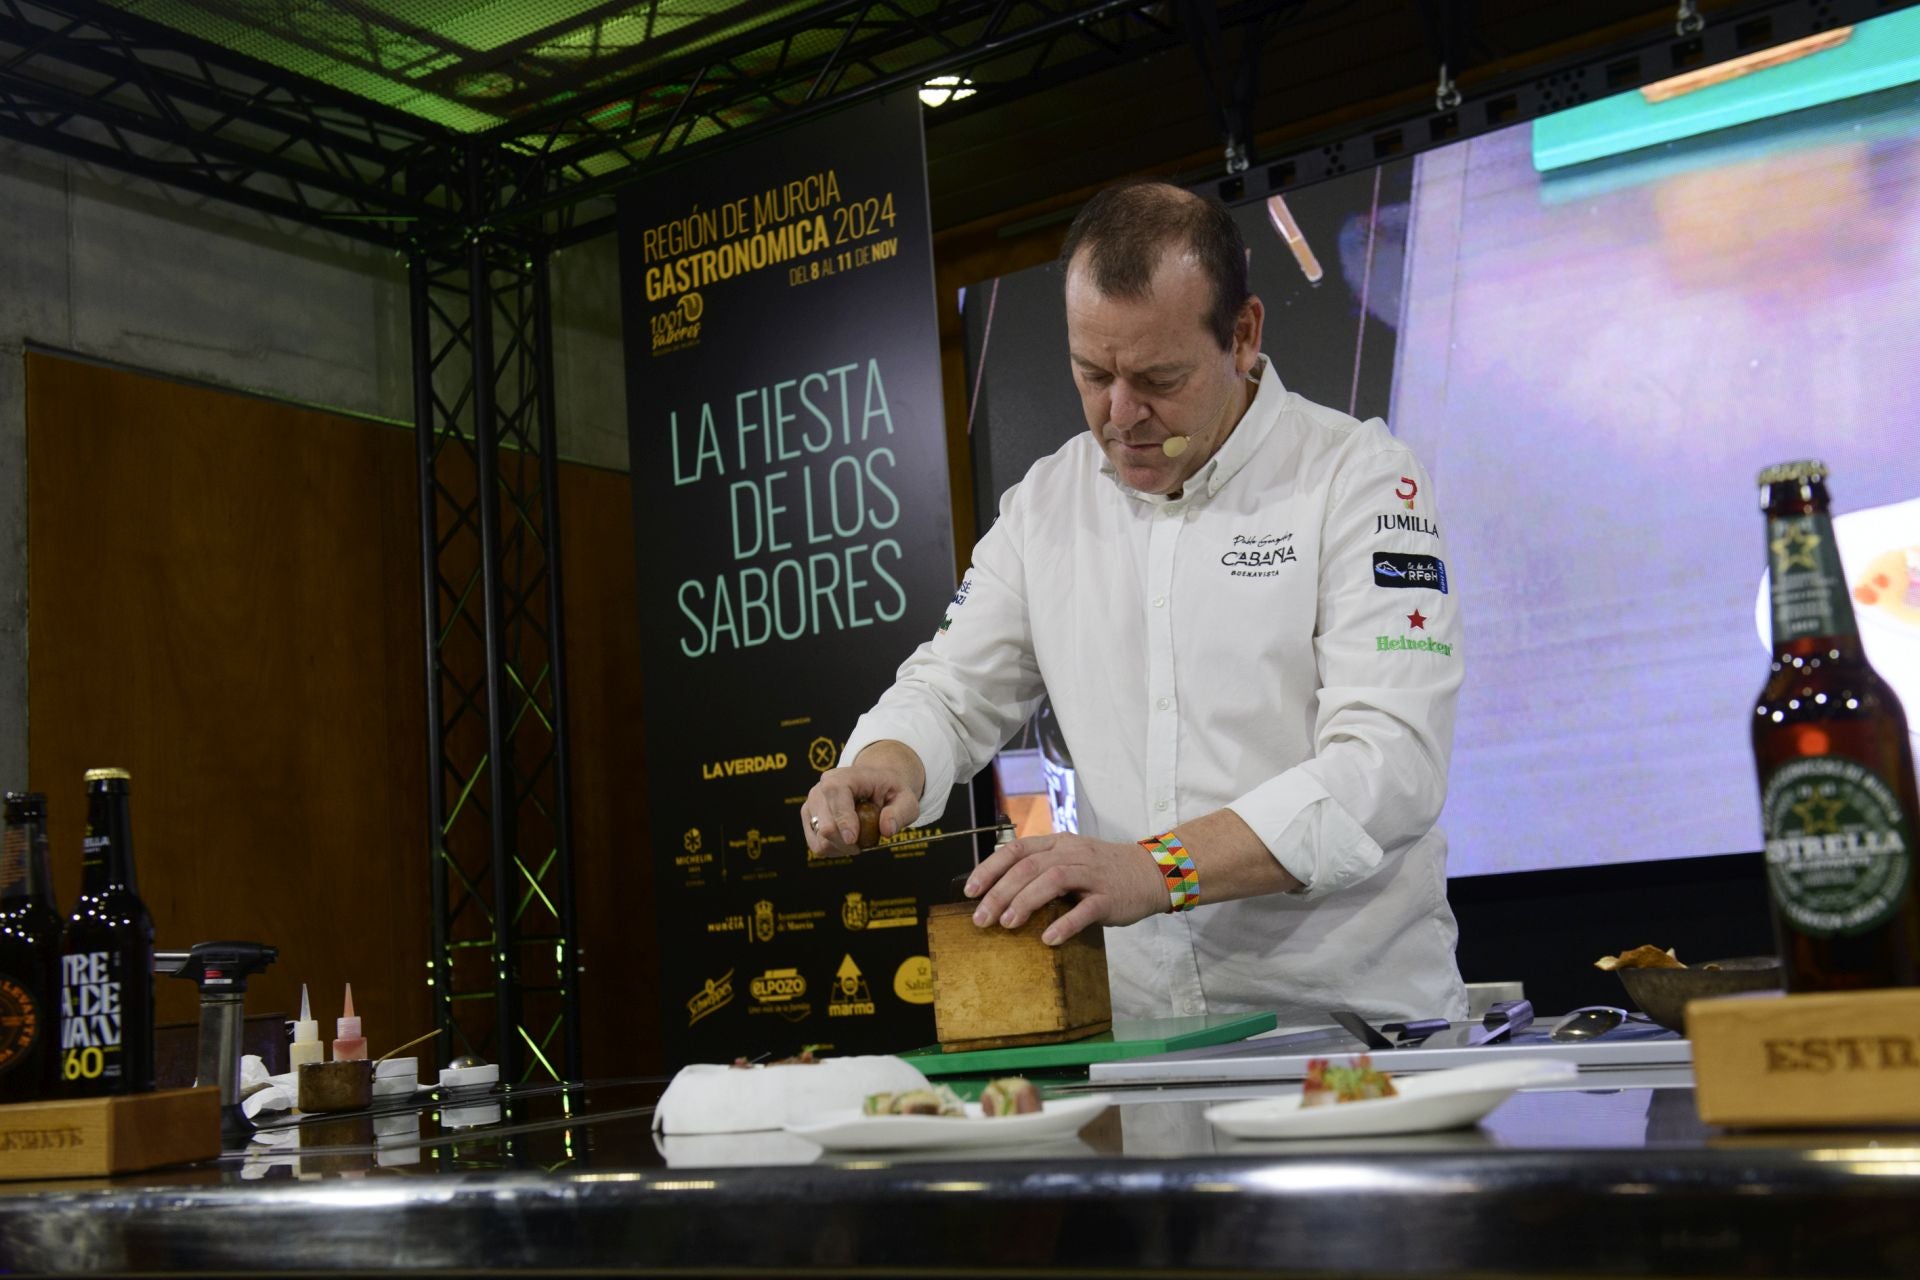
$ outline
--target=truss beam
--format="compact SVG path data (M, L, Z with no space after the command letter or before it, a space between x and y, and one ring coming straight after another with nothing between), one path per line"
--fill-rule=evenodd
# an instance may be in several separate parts
M397 243L402 224L443 215L409 191L415 170L437 157L452 137L436 126L315 85L106 6L62 0L0 0L0 134L272 214L378 242Z
M427 672L434 933L431 966L437 1013L452 1053L474 1053L499 1064L507 1082L581 1078L575 908L573 891L550 297L545 249L508 234L477 234L451 249L415 249L410 274ZM468 207L481 204L494 175L485 149L471 145L447 183L465 186Z

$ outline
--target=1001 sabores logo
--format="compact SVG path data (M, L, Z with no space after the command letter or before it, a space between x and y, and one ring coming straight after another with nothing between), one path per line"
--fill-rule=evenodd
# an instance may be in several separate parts
M681 295L669 309L649 318L650 352L656 355L695 346L699 341L704 304L701 293L689 292Z

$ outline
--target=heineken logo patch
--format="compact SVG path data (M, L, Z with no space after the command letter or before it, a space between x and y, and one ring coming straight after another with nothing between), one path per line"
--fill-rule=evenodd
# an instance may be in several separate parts
M1381 635L1376 637L1376 649L1381 652L1396 651L1418 651L1431 652L1450 657L1453 645L1424 637L1401 637Z

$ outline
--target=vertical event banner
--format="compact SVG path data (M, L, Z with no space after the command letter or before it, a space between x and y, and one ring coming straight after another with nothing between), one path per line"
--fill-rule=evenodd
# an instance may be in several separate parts
M879 696L911 648L934 634L955 583L920 103L909 90L737 148L623 195L619 214L635 529L645 670L647 770L661 975L657 998L670 1065L829 1046L837 1052L903 1051L933 1042L925 915L972 856L964 840L930 845L917 833L855 858L811 861L800 828L800 806L820 772L834 765L855 719ZM969 825L963 788L925 835Z

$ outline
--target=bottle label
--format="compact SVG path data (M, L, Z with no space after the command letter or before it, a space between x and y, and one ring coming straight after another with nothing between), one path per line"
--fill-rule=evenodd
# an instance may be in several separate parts
M0 1073L4 1073L23 1062L39 1042L44 1031L40 1006L28 988L10 976L0 975Z
M1797 515L1769 519L1768 526L1773 644L1777 645L1807 636L1837 636L1858 634L1830 521L1825 515Z
M1801 933L1822 938L1862 934L1885 923L1898 911L1912 875L1912 839L1894 792L1881 777L1857 761L1833 756L1814 756L1793 760L1770 774L1763 789L1763 816L1768 874L1773 899L1790 925Z
M119 1082L123 1077L120 964L114 951L75 952L62 956L61 1073L66 1080Z

